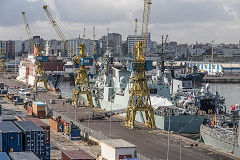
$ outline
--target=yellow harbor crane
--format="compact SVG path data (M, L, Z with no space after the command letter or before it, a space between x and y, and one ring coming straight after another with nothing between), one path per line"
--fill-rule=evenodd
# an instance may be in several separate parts
M6 55L4 49L5 48L1 48L0 57L0 73L5 72L6 72L7 75L7 67L5 62L6 60Z
M93 59L91 58L87 58L85 55L85 30L84 28L83 43L79 45L78 44L79 53L80 54L76 55L71 48L67 40L57 23L54 19L47 7L46 5L42 7L45 11L51 23L61 40L64 42L67 49L71 54L73 58L74 63L77 68L75 71L76 72L75 81L75 87L73 95L73 105L78 106L79 104L79 95L82 94L87 96L87 105L89 106L93 106L92 99L92 94L90 88L89 78L87 73L86 66L92 66L93 64Z
M74 105L78 105L79 101L78 103L79 95L81 94L85 94L87 97L87 105L89 106L93 106L92 98L92 94L90 88L90 84L86 68L84 67L88 66L92 66L93 62L93 59L91 58L86 58L85 53L85 29L84 27L83 42L83 43L78 45L79 53L79 55L78 56L74 56L73 58L74 62L80 67L77 70L77 75L75 78L75 87L73 95L73 103Z
M146 61L145 58L147 43L147 39L148 29L149 19L151 0L145 0L144 3L143 21L142 26L142 36L144 37L144 41L137 42L137 46L133 47L137 47L134 60L131 64L132 72L134 73L132 77L129 79L133 81L131 88L130 95L130 96L127 109L126 111L126 115L125 126L134 129L135 125L135 121L136 113L140 111L145 113L145 125L151 128L155 129L155 126L154 111L151 105L150 96L150 92L147 85L147 81L146 77L145 72L152 69L152 61ZM137 32L137 25L136 23L135 30L135 35ZM135 39L135 45L136 43L136 37Z
M49 90L48 89L47 78L45 73L43 63L41 62L46 61L48 60L47 56L43 56L42 53L42 46L41 48L40 44L36 43L34 47L34 54L36 58L36 62L34 63L36 63L35 76L34 87L36 91L38 91L37 86L38 88L38 83L43 82L45 89Z
M27 18L26 17L25 12L22 12L22 16L24 21L25 28L29 39L29 43L30 53L31 55L34 51L34 55L36 59L35 75L34 86L34 87L37 92L38 83L42 82L44 83L44 87L48 90L47 80L43 65L43 63L42 62L47 60L47 57L42 55L42 47L38 44L33 45L32 33L31 33L29 25L27 22Z

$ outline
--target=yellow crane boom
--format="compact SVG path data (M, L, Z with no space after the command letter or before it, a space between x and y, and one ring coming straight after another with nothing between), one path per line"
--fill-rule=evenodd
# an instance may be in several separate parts
M145 0L144 3L143 23L142 26L142 36L144 37L144 41L136 42L137 25L137 21L136 20L135 29L135 44L137 43L136 50L134 47L134 53L136 57L134 58L134 62L131 63L132 72L134 73L132 77L130 79L133 81L132 86L130 91L130 95L126 112L125 126L134 129L135 125L135 121L136 113L139 112L142 114L143 111L145 114L145 125L151 128L155 129L155 126L154 111L151 105L150 94L150 92L148 88L146 74L145 76L145 71L147 71L151 70L152 66L152 61L146 61L145 58L146 47L148 30L149 14L151 1L149 0Z
M41 7L45 10L45 11L53 27L57 33L59 37L65 44L67 50L71 53L72 57L76 54L73 53L73 51L68 42L66 38L60 28L52 15L48 9L47 5L45 5Z
M144 0L144 9L143 14L142 29L142 37L144 38L143 49L144 54L146 54L147 43L148 31L149 24L150 10L150 5L152 4L151 0Z

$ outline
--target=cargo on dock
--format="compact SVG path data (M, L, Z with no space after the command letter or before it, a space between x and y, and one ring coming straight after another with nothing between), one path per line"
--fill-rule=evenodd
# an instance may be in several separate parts
M62 150L62 160L95 160L95 158L91 156L87 153L81 150Z
M41 159L45 159L46 157L46 151L45 136L45 131L40 127L31 121L16 121L15 124L22 130L23 134L23 150L26 151L32 151L38 157Z
M41 160L32 152L11 152L10 154L9 152L9 157L13 160Z
M34 115L38 117L39 118L45 118L46 116L46 104L42 102L34 102L32 103L32 107L33 111L32 109L33 115Z
M0 122L0 149L2 152L6 152L8 154L10 152L21 152L23 150L22 145L22 136L23 138L22 132L13 122L9 121L2 121L4 122Z
M17 120L16 116L10 115L3 115L1 116L0 117L0 122L5 121L13 121L11 122L16 121L17 121Z

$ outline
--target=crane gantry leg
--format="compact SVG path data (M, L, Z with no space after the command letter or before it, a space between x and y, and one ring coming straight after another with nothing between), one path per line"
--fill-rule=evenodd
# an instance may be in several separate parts
M139 67L132 67L135 73L133 77L131 78L133 81L132 87L130 92L130 96L127 109L126 114L125 126L129 127L133 129L134 129L136 113L140 111L145 112L145 125L151 128L155 129L154 111L151 105L150 96L150 92L147 85L147 80L145 74L146 61L142 53L143 49L143 42L138 42L138 50L134 65Z
M79 45L79 47L80 51L79 56L74 57L74 61L80 65L79 68L78 70L77 68L77 74L75 78L75 86L73 94L73 98L72 99L73 105L78 106L79 104L79 95L84 94L87 96L87 106L93 106L92 98L92 94L90 88L90 84L88 76L87 71L84 64L82 62L82 64L80 63L81 59L84 60L84 56L85 49L84 45Z
M41 61L41 58L40 59L40 60L36 60L35 64L36 63L35 75L34 86L34 87L37 93L37 90L38 92L37 87L39 82L43 82L44 84L45 89L49 90L48 89L47 80L46 75L44 69L43 63ZM34 51L34 55L38 57L41 57L42 57L43 56L41 52L41 48L40 44L36 43L38 44L35 44Z

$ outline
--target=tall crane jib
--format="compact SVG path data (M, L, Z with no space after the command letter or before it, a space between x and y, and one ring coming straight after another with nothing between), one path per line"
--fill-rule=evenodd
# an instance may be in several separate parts
M136 42L137 46L135 46L137 49L135 55L136 53L134 60L131 64L131 70L133 73L131 78L132 82L131 87L127 110L126 113L125 126L134 129L135 125L134 126L135 122L136 113L140 111L145 113L145 125L151 128L155 129L155 126L154 111L151 105L150 96L150 92L148 88L146 74L145 76L145 71L153 70L152 69L152 61L148 60L145 60L145 56L147 39L148 30L149 16L151 0L145 0L144 3L143 23L142 26L142 36L144 37L144 41ZM136 29L135 27L135 31L136 33Z
M33 36L28 23L27 22L26 13L25 12L21 12L22 14L23 19L25 28L29 39L29 52L30 54L33 53L33 49L34 45L33 44L33 38L32 40Z
M84 44L85 38L84 38L83 43L78 45L79 53L78 55L75 54L69 44L66 38L55 20L48 9L48 8L46 5L42 7L45 11L51 23L61 40L65 42L65 45L67 49L71 54L73 58L74 63L76 67L75 73L76 71L75 82L75 87L73 95L73 105L78 106L79 104L79 95L83 94L87 96L87 105L89 106L93 106L92 99L92 93L91 93L89 80L86 68L86 66L92 66L93 64L93 60L94 59L85 57L85 46ZM85 37L85 28L84 30L84 37Z
M42 6L42 7L46 13L53 27L57 33L60 38L65 44L66 49L70 52L71 56L74 57L75 53L74 55L73 50L70 46L65 36L60 28L52 15L48 9L48 7L49 6L46 5Z

